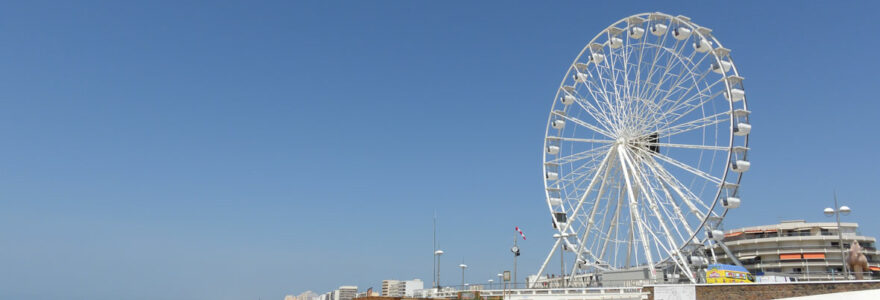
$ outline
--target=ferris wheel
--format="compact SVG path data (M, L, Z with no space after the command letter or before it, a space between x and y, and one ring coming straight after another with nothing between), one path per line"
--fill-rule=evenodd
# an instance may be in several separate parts
M589 269L597 272L642 267L649 268L653 279L659 266L672 266L694 282L698 277L692 268L694 255L703 255L698 249L711 238L720 239L718 228L726 213L740 204L738 192L742 174L751 167L747 157L750 125L743 81L730 55L710 29L693 23L688 17L656 13L642 13L619 20L597 34L583 49L570 66L558 90L549 115L544 143L543 170L547 204L556 230L556 247L572 253L569 275ZM552 251L539 272L540 277L552 255Z

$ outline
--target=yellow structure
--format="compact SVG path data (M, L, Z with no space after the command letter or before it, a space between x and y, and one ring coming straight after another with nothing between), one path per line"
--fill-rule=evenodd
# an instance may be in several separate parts
M708 284L723 283L750 283L754 282L754 278L745 268L733 265L713 264L708 266L706 273L706 280Z

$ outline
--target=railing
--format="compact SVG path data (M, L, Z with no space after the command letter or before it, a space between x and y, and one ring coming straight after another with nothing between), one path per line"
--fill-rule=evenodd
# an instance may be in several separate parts
M847 277L841 272L832 272L821 270L822 271L808 270L804 270L801 272L768 272L764 275L771 276L776 276L793 278L796 281L830 281L851 280L855 280L855 273L851 272ZM863 276L863 280L880 280L880 278L873 278L871 272L860 272Z
M776 246L760 247L744 249L736 249L737 247L741 247L741 245L729 245L727 246L734 249L730 250L738 255L749 255L761 251L773 253L774 252L780 252L779 250L790 253L812 253L816 252L821 253L840 253L838 246L814 245L803 245L781 246ZM863 254L879 254L875 247L863 247ZM724 253L716 253L716 255L723 257ZM800 250L798 251L785 251L787 250ZM848 249L844 250L848 252Z
M589 288L539 288L527 289L523 288L519 289L493 289L483 290L484 289L471 290L469 285L464 287L460 286L448 286L443 288L438 292L433 289L428 289L416 291L416 297L451 298L457 297L460 292L474 292L478 291L482 297L493 296L529 296L552 295L585 295L608 294L623 294L638 295L642 293L642 287L611 287ZM525 285L521 282L520 285Z
M506 288L501 284L493 283L491 287L487 284L444 286L438 292L436 288L417 290L413 296L419 298L458 298L461 292L479 292L481 297L496 296L522 296L526 298L545 295L625 295L630 296L643 294L641 286L586 287L573 287L561 288L557 287L541 288L511 288L514 284L508 283ZM766 272L763 276L774 276L788 278L793 282L814 281L828 281L855 280L855 275L852 271L846 278L841 272L831 272L823 270L805 270L801 272ZM871 272L862 272L863 280L880 280L880 278L873 278ZM527 283L518 283L517 286L525 286Z

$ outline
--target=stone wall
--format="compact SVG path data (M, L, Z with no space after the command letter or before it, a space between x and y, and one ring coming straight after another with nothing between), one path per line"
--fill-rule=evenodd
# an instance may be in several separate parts
M880 289L880 281L826 281L820 282L778 283L727 284L704 284L696 285L696 300L722 300L726 299L737 300L758 300L805 296L842 292L875 289ZM654 286L647 286L642 290L648 293L648 300L654 300Z

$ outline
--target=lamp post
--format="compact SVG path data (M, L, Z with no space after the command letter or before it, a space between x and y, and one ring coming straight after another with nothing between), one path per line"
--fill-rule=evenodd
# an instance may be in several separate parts
M440 258L444 253L444 251L437 249L434 253L437 259L436 274L436 288L439 293L440 290L440 286L441 288L440 281Z
M514 240L514 246L509 250L513 253L514 257L513 279L512 285L514 289L517 287L517 257L520 256L520 249L517 244L517 238L515 235Z
M467 265L462 263L462 264L458 265L460 266L458 267L462 269L462 277L461 284L463 291L465 286L464 280L464 276L465 270L467 267Z
M829 217L835 216L838 228L839 248L840 250L844 273L844 279L847 280L848 279L849 271L846 259L842 238L842 229L840 221L840 214L847 215L852 211L848 206L838 206L837 198L835 191L834 200L834 205L838 209L826 208L824 210L824 214Z
M491 290L494 286L493 285L494 280L493 279L489 279L488 281L489 285L489 287Z
M502 273L498 273L497 276L499 279L499 283L500 287L504 282L503 279L503 275Z

